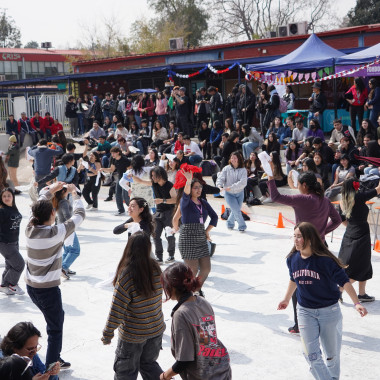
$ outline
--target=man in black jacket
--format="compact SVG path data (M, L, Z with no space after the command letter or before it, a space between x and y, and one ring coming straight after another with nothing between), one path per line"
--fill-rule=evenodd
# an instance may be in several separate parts
M75 101L75 97L71 95L66 103L66 105L65 116L69 119L69 123L71 132L72 137L77 137L78 135L78 121L77 112L78 108L76 103Z
M220 117L222 112L223 112L223 101L221 95L213 85L208 88L208 92L211 97L210 100L210 109L211 127L216 119L222 122Z
M320 125L323 131L323 113L327 106L327 100L324 94L321 90L321 83L319 82L315 82L312 87L313 91L312 96L308 99L311 104L310 105L308 117L308 125L309 127L310 120L314 118L318 119Z

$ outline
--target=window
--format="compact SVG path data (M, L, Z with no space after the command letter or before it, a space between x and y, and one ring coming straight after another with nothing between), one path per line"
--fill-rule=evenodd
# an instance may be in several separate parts
M16 61L12 61L11 64L12 73L18 73L18 62Z
M11 62L9 61L4 61L4 69L5 73L11 73Z
M0 61L0 74L4 74L4 62L2 61Z
M58 62L58 72L60 73L64 73L64 63L62 62Z
M25 72L27 73L31 73L32 71L32 66L31 62L25 62Z
M70 63L65 62L64 65L64 72L66 73L70 73L70 65L71 67Z
M38 62L38 73L43 74L45 74L45 63L43 62Z
M34 73L38 73L38 62L32 62L32 72Z

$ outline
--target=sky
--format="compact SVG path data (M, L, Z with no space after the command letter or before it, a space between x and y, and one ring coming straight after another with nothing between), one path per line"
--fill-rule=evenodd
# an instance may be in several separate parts
M154 14L147 5L147 0L94 0L88 1L78 0L75 2L71 1L43 0L16 0L10 1L0 0L0 8L6 8L10 16L12 16L21 31L23 45L32 40L39 42L52 42L54 48L59 49L68 48L72 48L78 45L79 40L86 41L86 34L83 30L83 26L88 26L91 28L95 25L100 25L105 15L108 17L113 15L120 20L120 27L122 34L128 35L129 27L135 20L142 17L151 18ZM334 0L335 8L340 16L347 14L348 10L356 4L356 0ZM332 25L331 29L338 28L338 25Z

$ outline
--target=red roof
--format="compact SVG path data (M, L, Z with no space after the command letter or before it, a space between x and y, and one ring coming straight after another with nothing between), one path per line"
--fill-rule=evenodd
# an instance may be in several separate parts
M0 48L0 54L4 53L25 54L36 54L57 55L64 55L79 56L84 54L81 50L62 50L48 49L50 50L42 49L18 48Z

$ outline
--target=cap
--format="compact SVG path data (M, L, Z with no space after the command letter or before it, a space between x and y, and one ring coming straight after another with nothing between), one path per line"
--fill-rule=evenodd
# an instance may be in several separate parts
M180 87L179 90L185 92L186 92L186 88L184 87Z
M11 135L9 138L9 141L12 142L17 142L17 137L15 135Z
M316 88L321 89L321 83L319 82L315 82L312 86L312 88Z

